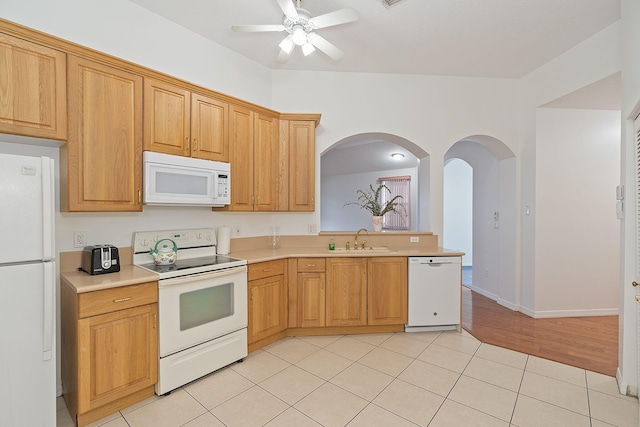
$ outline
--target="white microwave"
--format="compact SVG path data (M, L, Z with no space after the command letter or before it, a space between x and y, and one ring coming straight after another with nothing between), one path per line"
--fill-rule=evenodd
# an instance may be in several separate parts
M230 201L230 163L220 162L146 151L143 154L144 176L144 184L143 203L149 205L214 206L218 207L228 205Z

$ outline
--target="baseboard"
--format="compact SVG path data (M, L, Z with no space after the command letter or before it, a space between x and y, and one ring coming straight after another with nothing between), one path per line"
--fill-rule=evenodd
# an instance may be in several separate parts
M619 366L616 371L616 379L618 386L618 391L623 395L634 397L638 397L638 386L633 386L623 382Z
M609 309L587 309L565 310L551 310L535 311L532 317L537 318L547 318L570 317L580 317L603 316L615 316L619 315L619 309L615 308L611 308Z
M498 298L497 303L513 311L519 311L519 306L508 301L501 298Z
M471 285L470 289L475 292L493 300L494 301L496 301L498 296L481 288L472 286Z

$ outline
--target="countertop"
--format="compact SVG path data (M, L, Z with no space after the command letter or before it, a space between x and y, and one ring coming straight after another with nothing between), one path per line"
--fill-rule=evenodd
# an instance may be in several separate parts
M448 250L443 248L431 249L426 249L403 247L394 247L388 252L380 252L365 250L353 250L348 253L341 251L330 251L324 248L314 247L287 247L276 249L259 249L231 252L229 256L246 260L250 264L281 259L308 257L328 258L337 257L383 257L436 256L461 256L465 253ZM83 271L71 271L61 273L62 282L71 287L77 293L89 292L124 286L156 281L160 278L157 274L133 265L122 265L120 272L97 275L90 275Z
M246 259L249 264L286 258L313 257L320 257L324 258L337 257L398 257L423 256L427 257L432 256L463 256L465 253L449 250L444 248L430 249L403 247L391 247L389 252L381 252L366 250L352 250L347 253L344 251L329 251L328 248L308 247L286 247L288 248L270 249L263 248L261 249L231 252L229 256L242 259Z
M74 289L76 293L81 293L102 290L117 287L139 284L149 282L157 281L159 277L158 274L149 271L132 265L122 265L120 272L111 273L96 275L91 275L83 271L77 271L63 272L61 275L62 282Z

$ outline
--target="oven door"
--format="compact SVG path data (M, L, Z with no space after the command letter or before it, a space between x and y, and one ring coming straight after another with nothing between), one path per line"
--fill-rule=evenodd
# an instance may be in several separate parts
M242 266L222 270L159 280L159 348L160 358L185 349L247 327L247 266Z

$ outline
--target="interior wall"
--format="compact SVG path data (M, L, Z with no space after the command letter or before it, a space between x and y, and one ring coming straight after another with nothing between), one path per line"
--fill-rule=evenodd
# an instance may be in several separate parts
M621 393L626 393L628 388L638 394L639 361L638 324L638 304L635 299L637 290L630 285L634 280L638 282L640 268L637 251L638 242L636 226L638 219L636 188L636 140L633 123L640 110L640 37L640 2L633 0L622 0L622 35L621 39L622 83L622 113L621 182L624 186L624 216L621 226L621 251L623 255L622 276L620 287L619 366L618 381Z
M444 174L444 220L442 242L442 247L466 253L462 258L462 266L471 266L473 262L473 169L468 163L460 159L453 159L445 163Z
M620 224L615 214L615 189L619 182L620 172L620 111L610 111L540 108L537 113L536 128L536 208L536 286L535 317L550 317L618 314L618 293L620 278Z
M416 168L406 169L388 170L363 173L328 176L321 176L321 231L355 231L361 228L365 228L371 231L373 230L371 214L365 210L356 205L345 206L345 204L357 201L357 190L367 188L371 185L375 185L378 178L393 176L411 176L410 188L411 206L410 212L411 222L411 230L416 230L417 180L417 172Z

